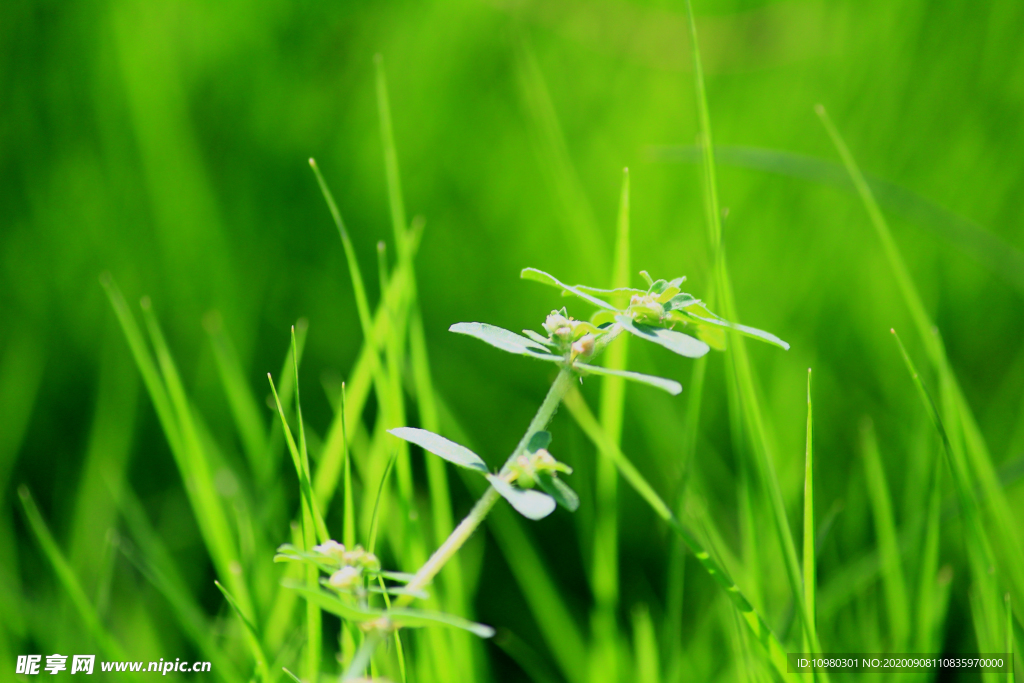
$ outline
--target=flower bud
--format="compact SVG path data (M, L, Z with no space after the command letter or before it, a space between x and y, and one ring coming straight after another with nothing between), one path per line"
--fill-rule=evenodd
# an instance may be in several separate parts
M552 311L547 317L543 326L550 335L567 336L571 331L570 321L558 311Z
M362 574L361 569L353 566L346 566L333 573L329 580L329 584L334 588L345 589L352 587L358 582Z
M573 356L587 356L594 352L595 344L595 337L591 334L587 334L572 344L572 348Z
M313 550L320 554L342 562L345 557L346 551L345 546L332 539L330 539L319 545L314 546Z

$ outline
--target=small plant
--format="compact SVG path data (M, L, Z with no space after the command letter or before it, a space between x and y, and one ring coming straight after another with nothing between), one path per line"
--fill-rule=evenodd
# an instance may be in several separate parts
M305 563L313 571L306 583L288 583L311 603L358 625L365 637L342 680L352 680L364 673L378 644L402 627L441 625L460 627L485 638L493 634L493 629L448 615L407 609L414 600L426 598L425 588L478 527L501 497L527 519L538 520L550 515L558 504L573 512L579 507L579 497L559 475L571 475L572 469L555 458L548 449L553 438L545 428L573 384L591 374L614 375L679 394L683 388L675 380L592 365L592 361L623 332L654 343L687 358L700 358L712 348L725 349L725 331L730 329L788 349L788 345L770 333L726 321L711 312L704 303L679 288L686 279L656 280L640 271L649 288L608 290L578 285L570 287L544 271L526 267L520 276L562 289L563 296L577 296L598 309L589 320L576 320L564 308L550 312L541 326L545 334L525 329L522 335L485 323L471 322L452 325L449 331L474 337L501 350L556 364L560 369L545 398L515 449L498 471L493 473L483 459L471 450L431 431L409 427L392 428L389 433L449 462L485 477L490 485L465 518L414 575L382 571L378 557L358 546L349 549L334 540L324 538L307 552L285 543L274 560ZM283 412L282 421L304 493L303 520L307 543L315 530L323 537L327 535L308 489L308 466L300 417L300 447L296 447ZM608 297L629 294L629 305L621 309L608 302ZM384 610L371 607L368 600L374 593L382 595L387 605ZM695 331L694 337L675 328Z

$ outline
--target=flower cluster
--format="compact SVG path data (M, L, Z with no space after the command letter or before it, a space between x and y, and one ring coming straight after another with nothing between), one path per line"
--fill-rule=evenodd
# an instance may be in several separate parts
M533 488L537 483L540 475L557 476L557 473L572 474L572 468L567 465L556 460L546 448L540 448L533 452L523 454L517 457L510 467L512 475L509 480L515 482L522 488Z
M546 317L543 327L548 334L547 343L568 356L570 361L580 358L586 359L594 353L597 336L601 334L602 330L589 322L577 320L568 315L564 307L560 310L554 310Z
M359 585L365 571L380 572L380 562L374 554L363 549L361 545L356 545L352 550L347 550L344 545L332 539L313 547L314 552L321 558L321 564L333 568L327 584L335 589L344 590Z

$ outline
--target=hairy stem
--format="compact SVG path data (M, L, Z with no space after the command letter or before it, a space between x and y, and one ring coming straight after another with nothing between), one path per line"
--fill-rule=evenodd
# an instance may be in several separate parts
M407 586L410 593L420 590L432 580L445 564L461 547L486 517L500 497L498 493L493 487L489 487L466 516L443 543L417 572ZM500 471L499 476L507 475L511 465L525 450L532 436L546 427L556 411L562 399L572 386L575 374L571 368L563 367L552 384L546 396L522 438ZM412 600L411 595L407 593L397 601L398 607L407 604Z

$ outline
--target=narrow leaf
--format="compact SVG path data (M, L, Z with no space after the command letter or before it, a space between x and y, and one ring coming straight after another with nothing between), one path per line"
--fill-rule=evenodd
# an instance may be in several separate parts
M761 340L789 351L790 345L773 334L750 326L730 322L719 317L710 312L700 301L687 305L687 308L681 311L685 317L692 319L701 323L734 330L746 336ZM693 312L694 307L699 312Z
M542 430L532 435L526 449L530 453L534 453L541 449L546 449L549 445L551 441L551 436L549 432Z
M537 475L537 480L541 488L554 499L556 503L567 509L571 512L575 512L578 508L580 502L578 494L574 491L561 479L556 476L544 473Z
M521 278L538 282L559 288L576 296L600 308L612 311L619 310L610 304L589 294L577 287L564 284L552 275L534 268L524 268L521 272Z
M453 615L436 612L396 608L388 611L387 616L397 625L410 628L436 626L445 626L465 630L482 638L491 638L495 632L492 627L464 619Z
M698 358L706 354L711 348L702 341L685 334L671 330L637 323L627 315L617 315L616 322L635 336L660 345L682 356L693 358Z
M677 395L681 393L683 388L681 384L673 380L626 370L616 370L580 363L576 363L574 367L586 372L599 375L621 377L633 381L649 385L663 390L673 395Z
M451 326L449 331L474 337L499 349L518 355L524 355L544 360L556 362L562 360L560 356L552 355L547 348L523 336L496 326L484 323L470 322L468 323L458 323Z
M516 488L498 476L488 475L487 477L493 487L521 514L531 520L539 520L551 514L556 506L555 499L541 492Z
M419 446L423 449L454 464L486 474L488 473L488 468L485 462L476 454L463 446L427 430L407 427L401 427L387 431L394 436Z

